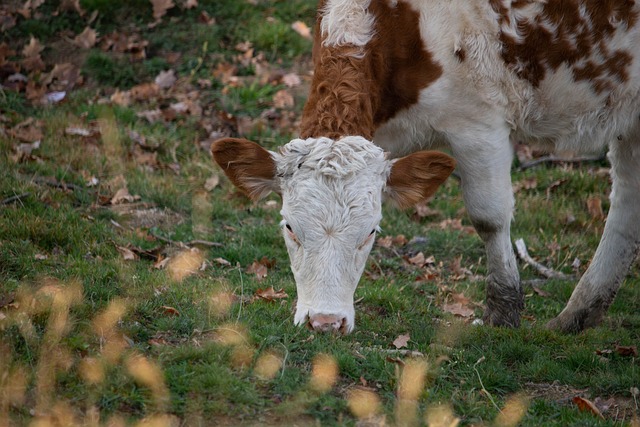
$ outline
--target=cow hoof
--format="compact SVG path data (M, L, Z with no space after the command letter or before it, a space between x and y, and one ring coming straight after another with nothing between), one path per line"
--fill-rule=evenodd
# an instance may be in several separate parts
M604 314L604 310L587 310L589 309L573 310L569 311L566 309L546 324L547 329L555 330L560 332L573 334L578 333L587 328L594 327L600 324Z
M520 314L519 310L514 311L510 311L492 310L487 308L483 316L483 321L485 325L495 326L499 327L503 327L518 328L520 325Z

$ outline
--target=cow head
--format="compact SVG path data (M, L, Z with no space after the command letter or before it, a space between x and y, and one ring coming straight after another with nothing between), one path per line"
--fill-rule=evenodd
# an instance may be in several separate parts
M381 218L381 206L383 199L388 199L401 208L409 207L431 196L452 171L456 162L444 153L429 151L418 152L400 159L388 160L382 150L371 142L359 136L349 136L335 141L328 138L295 139L275 152L268 151L253 142L241 139L226 138L215 142L212 147L213 157L233 183L255 201L274 191L282 196L282 229L297 289L296 324L308 323L314 330L350 332L354 327L355 314L353 296L375 238Z

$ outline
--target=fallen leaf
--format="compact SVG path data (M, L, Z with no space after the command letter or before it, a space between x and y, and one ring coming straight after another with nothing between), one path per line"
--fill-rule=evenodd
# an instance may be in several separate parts
M258 280L261 280L268 275L268 270L266 266L257 261L254 261L247 269L247 273L251 274L255 274L257 276Z
M198 7L198 0L187 0L184 6L185 9L190 9Z
M39 260L44 260L48 259L48 256L43 254L35 254L34 257L34 259Z
M153 268L158 269L163 269L167 266L168 262L172 259L169 257L164 257L161 253L157 258L153 265Z
M160 72L156 77L154 81L160 88L164 89L168 89L172 87L175 83L177 79L174 70L170 69L170 70Z
M124 260L128 261L133 260L137 260L138 256L130 249L126 247L116 245L116 248L118 251L122 256Z
M381 237L376 240L376 244L379 246L386 248L391 248L393 244L392 241L392 236L388 235L388 236Z
M167 11L175 6L173 0L150 0L153 6L153 18L157 21L161 19L165 15Z
M306 39L310 40L312 39L311 32L310 28L303 22L301 21L295 21L291 26L291 28L301 36Z
M467 318L473 316L474 310L470 308L465 306L459 302L448 304L443 305L442 310L449 313L453 314L456 316Z
M276 290L272 287L264 289L258 289L255 294L259 298L269 301L273 301L277 299L283 299L289 297L282 289Z
M210 192L211 191L219 185L220 178L218 174L214 174L205 181L204 188L205 190Z
M179 316L180 314L178 310L170 306L163 306L159 307L163 310L163 314L169 316Z
M136 195L131 195L126 187L124 187L119 189L111 199L110 202L113 206L114 205L126 203L131 203L135 201L140 200L140 196Z
M213 260L213 261L220 265L225 266L229 266L232 264L227 260L223 258L219 257L214 259Z
M636 346L622 346L616 345L615 349L617 353L621 356L625 356L638 357L638 351Z
M286 89L282 89L274 94L273 99L274 107L282 109L289 108L294 106L294 98Z
M31 36L30 41L23 49L22 53L25 58L39 57L40 53L45 49L35 37Z
M394 340L392 344L398 349L405 347L407 347L408 342L410 339L410 335L408 334L401 334Z
M87 26L82 33L78 34L73 40L74 44L83 49L89 49L96 45L97 37L97 32L89 27Z
M598 408L589 400L579 396L575 396L572 400L578 407L582 411L586 412L590 412L594 415L604 420L604 417Z
M282 78L282 81L286 86L291 88L294 87L298 86L301 84L301 80L298 74L294 73L287 73L289 74L285 74Z
M204 11L203 9L198 17L198 21L203 24L211 26L216 24L216 22L215 18L210 16L205 10Z
M587 209L592 219L596 220L600 220L605 218L605 216L602 207L602 199L598 196L592 196L587 199L586 203L587 205Z
M159 95L159 86L155 83L142 83L131 88L129 92L134 100L141 101L146 101L156 97Z

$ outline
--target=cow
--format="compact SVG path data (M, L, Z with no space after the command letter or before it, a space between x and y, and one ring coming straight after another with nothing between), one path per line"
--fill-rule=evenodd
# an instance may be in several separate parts
M515 204L510 175L515 142L532 143L552 151L595 152L608 146L612 183L610 210L599 246L585 274L581 277L564 310L546 326L564 332L576 332L599 324L614 298L640 247L640 4L632 0L320 0L313 44L314 72L309 95L302 114L299 137L272 152L244 139L225 138L212 144L212 155L233 183L255 200L275 191L282 196L282 229L297 288L295 324L307 324L315 330L349 332L355 327L353 297L381 218L381 202L389 199L402 209L429 198L457 166L466 210L487 251L485 325L518 327L525 300L509 232ZM456 159L439 152L421 150L445 148Z

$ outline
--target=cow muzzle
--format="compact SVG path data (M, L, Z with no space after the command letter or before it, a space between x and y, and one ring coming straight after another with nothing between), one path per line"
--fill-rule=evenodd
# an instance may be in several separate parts
M346 334L347 332L347 318L345 317L333 314L315 314L309 317L308 324L309 328L317 332L324 332Z

